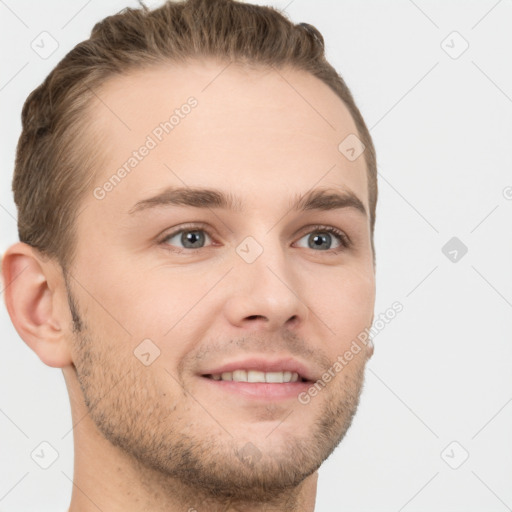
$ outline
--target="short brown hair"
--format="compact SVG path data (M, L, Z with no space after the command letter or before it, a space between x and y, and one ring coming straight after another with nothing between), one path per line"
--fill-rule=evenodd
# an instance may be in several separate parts
M189 0L180 2L169 1L152 11L143 5L140 9L128 8L97 23L92 30L90 38L75 46L28 97L22 111L22 132L18 142L13 181L14 199L18 209L18 230L20 240L36 248L43 254L57 259L64 269L73 261L76 244L74 229L80 203L90 186L100 161L92 127L94 121L88 113L88 107L98 88L110 78L132 70L165 62L182 62L195 57L209 57L245 64L281 68L285 66L307 71L327 84L343 101L353 117L360 139L366 147L364 154L368 175L372 247L377 197L377 176L375 151L370 134L345 82L325 58L323 37L315 27L307 24L294 24L276 9L228 0Z

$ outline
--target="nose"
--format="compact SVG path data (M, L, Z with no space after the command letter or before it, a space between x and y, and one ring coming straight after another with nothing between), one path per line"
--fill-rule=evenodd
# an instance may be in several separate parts
M226 301L224 306L225 314L229 322L236 327L254 330L276 331L284 327L289 328L295 328L302 324L308 317L309 309L305 302L305 298L300 296L300 283L283 251L280 247L271 252L267 247L257 260L250 264L240 260L232 273L233 285L232 292Z

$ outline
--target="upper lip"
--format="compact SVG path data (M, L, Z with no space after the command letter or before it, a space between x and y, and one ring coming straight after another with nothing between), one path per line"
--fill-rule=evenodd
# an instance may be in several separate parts
M300 378L311 381L315 380L312 370L303 363L296 359L291 357L272 359L268 357L255 356L238 360L234 360L213 368L205 370L201 375L215 375L240 369L267 372L288 371L297 373Z

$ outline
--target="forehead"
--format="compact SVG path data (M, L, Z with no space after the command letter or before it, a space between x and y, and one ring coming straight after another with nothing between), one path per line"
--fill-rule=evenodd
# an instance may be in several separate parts
M95 184L103 184L122 168L122 183L115 184L104 207L128 209L133 201L168 185L209 186L239 191L239 196L257 193L262 200L268 192L279 190L296 194L311 188L317 183L325 187L344 187L356 193L368 208L366 167L363 157L350 162L337 147L348 135L358 133L353 120L342 100L324 83L309 73L289 68L245 67L232 63L203 60L176 65L171 63L141 69L109 79L98 91L90 109L106 163L99 171ZM144 146L149 148L142 157L138 150Z

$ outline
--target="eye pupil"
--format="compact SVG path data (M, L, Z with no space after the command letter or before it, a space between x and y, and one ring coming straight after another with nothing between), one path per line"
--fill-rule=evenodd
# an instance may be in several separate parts
M327 243L329 246L322 249L329 249L330 246L331 238L330 234L325 233L320 235L316 235L312 238L312 242L309 243L310 248L320 247L323 243Z
M184 246L188 248L197 248L197 243L204 243L204 238L205 238L203 233L199 231L187 231L182 233L181 241Z

